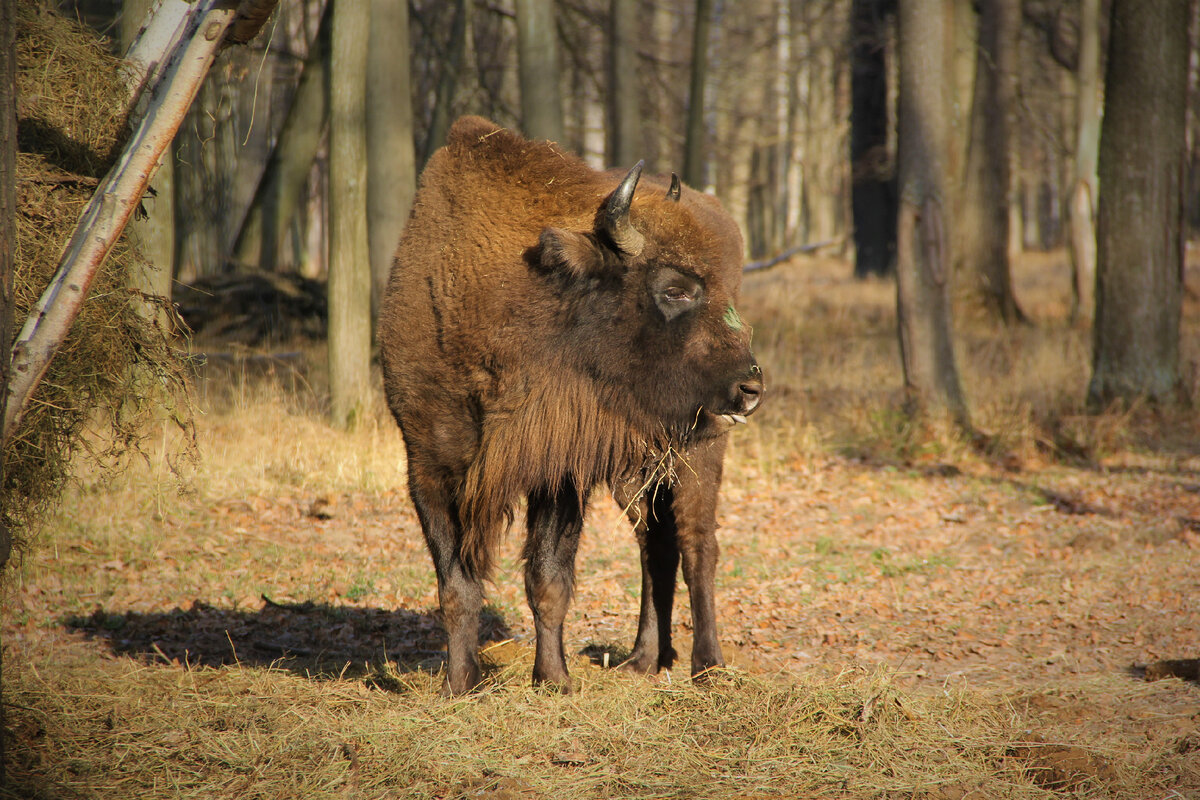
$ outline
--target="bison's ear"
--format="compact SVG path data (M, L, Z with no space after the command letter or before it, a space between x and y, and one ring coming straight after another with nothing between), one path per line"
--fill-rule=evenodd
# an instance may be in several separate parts
M541 233L539 240L541 265L545 270L579 278L594 277L604 269L604 255L594 236L556 228L547 228Z

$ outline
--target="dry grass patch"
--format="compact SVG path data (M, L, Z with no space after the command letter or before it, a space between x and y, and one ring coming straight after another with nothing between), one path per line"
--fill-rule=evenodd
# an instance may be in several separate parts
M559 797L736 798L755 797L1050 797L1034 780L1027 760L1011 757L1022 737L1009 708L953 690L926 697L907 696L886 673L849 670L836 674L767 679L732 671L715 675L709 687L641 680L577 663L580 691L567 697L528 688L529 649L511 646L497 650L489 683L478 695L450 700L435 697L436 675L390 671L360 680L309 680L282 669L202 668L119 659L98 660L77 643L60 642L53 650L26 649L15 677L8 675L10 784L5 797ZM1103 788L1119 796L1120 777L1106 774ZM1099 786L1086 776L1077 785L1085 795Z

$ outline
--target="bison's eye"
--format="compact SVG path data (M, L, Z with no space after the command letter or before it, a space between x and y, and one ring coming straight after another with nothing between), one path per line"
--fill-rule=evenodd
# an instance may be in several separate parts
M650 283L655 304L666 319L670 321L678 317L697 305L701 301L703 294L703 286L698 279L670 268L663 268L653 275Z

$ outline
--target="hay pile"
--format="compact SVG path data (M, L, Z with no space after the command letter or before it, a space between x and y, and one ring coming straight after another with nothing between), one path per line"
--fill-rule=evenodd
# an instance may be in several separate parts
M128 243L122 239L104 264L73 328L32 399L18 431L4 451L0 506L18 541L54 501L70 475L73 455L82 450L104 467L117 467L137 449L148 423L161 417L163 407L190 435L191 422L185 400L185 361L173 345L172 311L166 303L166 323L142 315L146 298L127 288L128 270L147 268ZM122 66L96 34L36 4L19 4L17 14L18 126L16 259L14 281L16 333L51 277L81 210L116 156L126 135Z

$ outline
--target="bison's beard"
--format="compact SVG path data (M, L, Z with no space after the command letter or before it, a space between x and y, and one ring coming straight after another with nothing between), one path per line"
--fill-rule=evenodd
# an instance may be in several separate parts
M541 489L553 494L570 482L582 495L602 482L613 487L639 487L642 492L659 485L673 485L686 467L686 449L693 442L718 436L728 428L713 423L714 416L698 408L688 417L667 424L647 413L620 405L617 397L608 397L588 378L561 373L531 388L519 406L507 412L486 414L477 452L460 487L458 501L463 529L463 556L478 575L487 575L496 544L513 520L515 507L521 498Z

